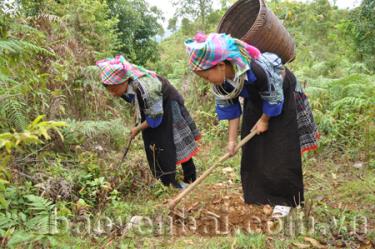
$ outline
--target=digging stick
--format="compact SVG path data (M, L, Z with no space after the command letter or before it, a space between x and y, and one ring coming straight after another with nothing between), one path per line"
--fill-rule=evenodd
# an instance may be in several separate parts
M192 183L185 189L177 195L177 197L172 200L168 203L168 209L172 209L187 195L198 185L216 168L223 162L227 160L227 159L231 157L229 153L227 153L221 157L215 164L208 169L197 179ZM236 152L245 144L257 134L256 130L252 131L244 138L239 142L235 149L235 153Z
M124 150L123 157L122 155L121 163L123 163L123 161L124 161L129 150L133 139L133 138L130 134L128 143Z
M123 163L130 148L132 142L134 138L133 138L131 134L130 134L127 146L125 147L124 152L122 158L120 162L120 166ZM135 127L138 128L138 130L141 125L139 125Z

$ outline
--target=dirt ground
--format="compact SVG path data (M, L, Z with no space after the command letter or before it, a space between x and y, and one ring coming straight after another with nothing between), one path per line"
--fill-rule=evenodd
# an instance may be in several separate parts
M246 233L259 233L267 235L268 238L283 236L293 222L297 226L295 221L300 221L306 225L307 219L299 219L301 213L305 218L311 210L307 204L304 208L293 210L287 219L278 220L272 219L272 207L268 205L249 205L244 203L240 184L217 183L213 184L201 185L199 189L194 191L191 195L180 203L170 214L173 218L173 235L180 237L192 235L210 237L232 235L239 231ZM339 236L332 239L323 239L303 237L304 243L294 243L291 248L332 248L357 248L366 249L375 248L375 243L367 239L365 235L357 234L349 242ZM294 232L299 228L295 228Z
M216 236L232 234L238 230L245 232L265 232L273 228L275 224L271 219L272 207L268 205L262 206L245 204L242 196L242 192L238 184L231 185L219 183L218 184L201 186L199 190L195 192L175 209L171 213L174 219L176 226L176 235L182 235L197 234L205 236Z

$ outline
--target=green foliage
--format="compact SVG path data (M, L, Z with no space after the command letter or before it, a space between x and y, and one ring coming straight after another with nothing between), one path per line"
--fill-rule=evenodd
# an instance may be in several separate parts
M262 234L256 234L252 235L239 233L239 234L236 235L236 243L235 241L236 248L240 249L244 248L242 249L263 249L267 248L266 243L266 236Z
M119 21L116 17L111 18L111 12L109 6L106 1L92 0L75 0L71 1L61 2L60 4L56 4L56 14L66 21L68 31L72 32L73 38L85 47L90 56L97 58L114 51L119 47L121 41L119 40L116 26ZM53 10L51 5L49 10ZM73 28L72 31L68 29Z
M5 113L4 117L6 118L6 122L8 125L8 127L12 127L19 131L23 130L26 126L27 122L27 118L25 112L25 103L16 98L8 98L7 101L3 101L6 102L1 106L0 111Z
M92 207L94 207L100 203L100 202L99 198L105 194L111 189L110 184L106 181L104 177L101 177L95 178L95 176L91 174L86 174L88 175L84 175L79 179L79 183L80 183L82 187L80 193L81 200L85 200L86 205L88 205Z
M62 122L48 121L42 121L44 116L42 115L35 119L32 123L27 126L25 130L21 132L5 133L0 133L0 157L1 155L0 164L0 207L7 208L9 204L8 200L4 197L4 193L7 191L7 187L11 178L10 171L8 164L12 161L12 157L11 153L13 149L21 150L29 145L33 145L43 143L42 139L47 140L51 139L50 135L48 134L50 130L56 131L62 137L58 129L66 125Z
M31 62L33 56L53 57L54 53L49 50L35 44L31 41L20 39L14 34L19 30L25 31L25 25L23 24L10 23L9 17L3 16L1 25L3 29L2 36L2 40L0 40L0 88L0 100L1 104L0 109L0 120L2 120L0 127L1 130L9 130L13 129L22 130L30 120L27 116L26 99L20 97L21 93L26 93L30 91L29 85L21 84L20 82L24 83L24 79L27 78L30 85L39 77L37 73L29 67L25 66L28 65L36 64ZM33 34L39 33L29 28L26 34L31 32Z
M57 241L53 235L55 234L57 229L55 211L55 205L49 201L41 197L33 195L27 195L22 198L26 208L21 212L17 213L13 212L0 213L0 236L7 238L8 240L7 246L12 247L30 245L57 246Z
M65 139L65 144L82 144L86 141L87 142L101 142L104 146L105 138L109 139L108 144L115 145L119 146L119 145L123 144L129 132L128 128L125 127L123 122L120 118L115 120L103 121L81 121L67 120L68 126L63 130L63 134Z
M40 47L29 42L17 40L0 40L0 54L3 55L11 53L13 54L26 53L34 54L35 53L41 53L47 55L53 56L55 54L45 49Z
M90 93L92 89L85 89L84 93L78 88L86 74L84 68L94 64L95 60L111 54L117 49L119 42L116 27L118 20L109 16L110 12L109 8L105 2L97 0L77 1L58 1L42 0L35 4L31 4L24 0L17 7L17 11L23 14L13 15L2 13L0 21L2 29L0 40L0 90L0 101L7 101L11 95L19 95L11 101L17 101L16 105L9 104L7 109L21 120L19 105L28 106L22 110L25 116L35 116L39 113L46 113L50 116L62 115L65 109L63 105L79 106L82 94ZM7 112L0 110L0 120L5 120L9 125L0 125L1 129L10 127L21 128L21 122L14 123L14 119L8 121ZM64 99L64 103L56 103L56 92L60 99ZM82 112L83 116L93 111ZM65 114L72 115L73 110ZM106 32L105 36L99 35ZM93 102L98 101L97 97Z
M77 137L68 136L67 143L72 139L76 142L101 142L109 140L107 144L123 144L128 131L125 127L123 119L128 113L120 111L121 105L113 100L114 108L109 106L107 102L112 101L97 86L99 82L97 72L91 67L97 59L114 54L119 47L118 19L110 16L110 10L106 2L101 0L73 1L59 1L41 0L39 1L21 1L13 7L15 11L8 14L0 11L0 226L1 246L24 248L61 248L65 243L58 238L66 234L55 234L55 228L50 222L54 219L53 207L61 207L61 202L55 203L38 196L44 191L43 196L56 200L60 197L49 194L55 175L62 173L69 180L77 180L75 187L82 187L82 202L104 205L110 192L104 189L110 187L107 177L103 177L104 171L98 169L99 161L87 162L80 168L80 161L72 166L78 170L67 170L65 161L75 162L70 158L81 155L60 155L52 151L52 147L58 146L58 139L48 146L37 146L52 137L48 130L59 130L64 122L42 121L40 117L27 127L27 123L40 113L45 113L48 118L52 117L62 119L69 117L74 125L65 129L72 128ZM100 120L111 120L96 123L95 121L81 121L90 118ZM71 203L67 203L64 210L75 208ZM151 50L141 59L147 61ZM142 27L138 26L135 30L140 34ZM154 19L150 18L149 22L155 27ZM142 49L145 44L140 41L138 46ZM54 177L51 181L46 179L50 174ZM70 196L78 195L79 188ZM144 36L139 36L135 39L143 40ZM113 170L113 178L118 173ZM80 174L76 179L74 173Z
M184 1L174 1L173 3L176 8L177 6L177 10L175 14L175 18L180 17L187 17L190 19L197 20L198 24L197 28L201 30L206 31L208 30L207 19L207 18L213 10L212 8L213 2L212 0L186 0ZM182 25L184 26L184 22Z
M308 3L302 3L291 1L281 3L278 1L273 1L268 5L283 23L295 40L296 44L296 58L290 66L298 75L313 78L321 76L336 78L345 76L355 60L355 50L351 37L346 31L346 26L349 19L350 21L350 12L347 10L338 9L330 4L328 0L315 0ZM359 70L355 72L364 72Z
M347 27L355 43L356 47L356 53L359 55L360 59L364 61L372 71L375 71L374 62L375 58L374 53L375 55L375 0L363 0L359 8L354 11L351 18L347 23Z
M43 115L41 115L34 120L23 132L5 133L0 134L0 150L5 148L8 153L11 153L12 149L16 149L22 146L30 144L37 144L42 143L41 137L47 140L52 139L48 133L49 130L54 130L60 134L59 128L65 126L65 122L46 121L42 121Z
M151 7L143 0L107 0L111 10L111 16L118 18L117 28L120 33L120 40L122 45L120 51L135 64L145 65L149 61L156 61L158 58L158 45L154 38L156 35L161 33L162 28L158 21L161 19L161 11L155 7Z
M346 201L351 202L362 203L366 205L370 205L375 202L375 196L373 195L373 191L375 188L375 178L370 175L369 175L364 178L365 179L356 180L349 182L338 189L338 195L344 200L348 200Z
M80 237L74 234L57 232L54 220L56 214L71 218L73 223L83 214L94 215L104 213L109 216L154 215L164 211L157 205L177 192L156 182L149 172L141 141L135 140L126 162L119 165L120 154L118 149L128 138L128 130L131 110L109 96L100 86L95 60L121 52L133 62L144 65L169 78L185 97L185 102L203 134L202 151L196 161L201 170L208 166L223 150L222 145L226 140L227 122L218 122L214 112L214 99L210 91L210 85L192 74L188 68L184 40L201 30L214 31L220 19L233 0L222 0L220 9L213 11L208 1L179 1L180 13L170 23L169 27L174 33L158 45L154 37L162 32L160 25L161 15L159 10L148 5L145 0L78 0L66 1L44 0L32 1L20 0L13 4L1 3L0 21L0 246L24 248L62 248L66 239L73 241L71 247L110 247L122 227L115 226L110 236L101 238L96 234ZM306 88L321 134L321 153L334 159L341 158L369 163L369 175L337 187L339 201L350 202L350 196L356 194L355 201L367 205L373 204L372 190L374 183L371 173L374 168L373 151L374 132L373 128L375 93L372 59L373 55L373 1L365 0L357 10L341 10L331 6L327 0L317 0L306 3L276 0L267 2L294 37L297 44L297 58L289 67L305 82L312 83ZM237 234L229 239L207 239L207 247L266 248L269 242L263 235ZM330 184L324 172L316 179L320 186L312 184L308 175L309 193L315 188L320 196L322 187ZM121 241L124 247L137 247L139 241L128 234ZM66 122L42 121L40 117L27 126L39 113L44 113L48 120L63 120ZM320 202L315 211L326 214L328 207L321 207ZM274 247L286 248L289 240L284 240ZM51 129L62 133L64 140L59 139ZM238 158L227 166L240 165ZM315 161L306 157L308 163L315 166ZM43 146L38 145L47 140L53 141Z
M374 140L374 136L373 131L369 130L370 125L373 121L375 88L374 78L369 76L356 74L337 80L325 80L321 79L312 87L306 88L309 95L309 99L315 114L315 118L322 136L322 142L323 148L329 148L332 153L345 150L355 155L356 159L360 159L362 153L366 153L368 145Z

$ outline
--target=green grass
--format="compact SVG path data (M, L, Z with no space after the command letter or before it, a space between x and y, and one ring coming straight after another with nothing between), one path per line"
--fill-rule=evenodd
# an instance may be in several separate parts
M364 172L362 179L354 179L345 183L337 189L337 194L343 202L351 203L355 203L361 205L374 205L375 201L375 175L374 170L369 170Z

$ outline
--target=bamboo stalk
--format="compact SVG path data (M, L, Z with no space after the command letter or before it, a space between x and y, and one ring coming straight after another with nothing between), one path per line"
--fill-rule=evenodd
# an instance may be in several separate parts
M185 189L177 195L177 197L172 200L168 203L168 208L173 210L175 206L198 185L216 168L223 162L227 160L227 159L231 157L229 153L227 153L221 157L215 164L208 169L197 179ZM236 152L245 144L257 134L257 133L256 130L252 131L244 138L239 142L235 149L235 153Z

